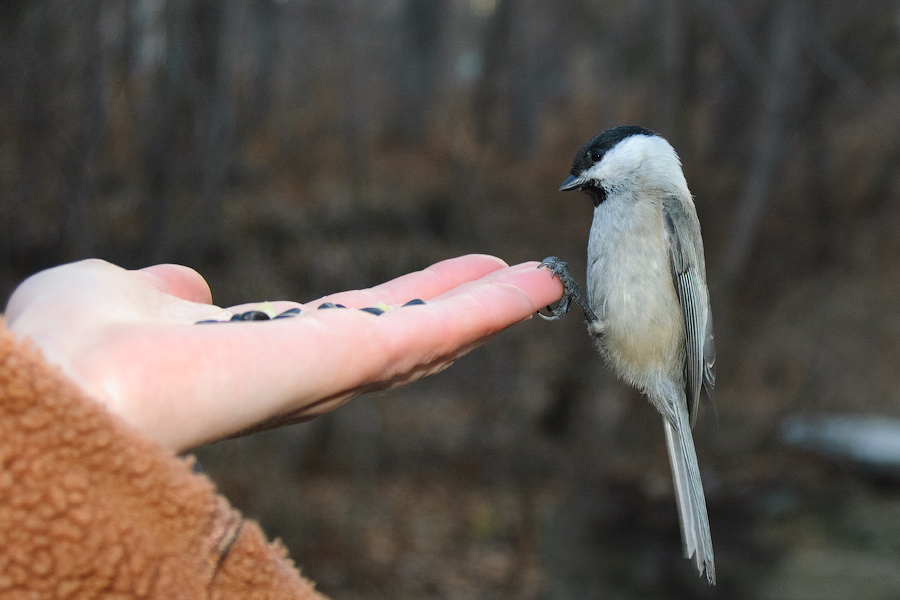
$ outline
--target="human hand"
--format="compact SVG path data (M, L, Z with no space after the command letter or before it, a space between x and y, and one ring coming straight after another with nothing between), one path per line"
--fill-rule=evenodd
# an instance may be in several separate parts
M227 318L259 305L249 304L223 309L213 305L207 283L192 268L161 264L132 272L95 258L42 271L22 283L10 299L5 316L7 326L20 338L31 338L51 362L57 365L86 392L149 437L178 452L220 438L311 419L368 392L400 386L445 369L455 360L511 325L531 317L538 309L561 299L562 286L534 261L508 268L498 257L470 255L444 261L369 289L337 293L310 303L271 302L277 312L300 307L303 313L295 318L195 326L196 321ZM396 307L418 297L427 304L397 308L378 316L360 310L314 310L326 300L356 309L381 303Z

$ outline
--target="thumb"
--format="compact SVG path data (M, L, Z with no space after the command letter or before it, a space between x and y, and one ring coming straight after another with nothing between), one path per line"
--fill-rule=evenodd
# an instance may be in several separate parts
M184 300L199 303L212 304L212 296L209 286L202 276L195 270L185 266L173 264L160 264L140 269L137 271L145 276L158 290Z

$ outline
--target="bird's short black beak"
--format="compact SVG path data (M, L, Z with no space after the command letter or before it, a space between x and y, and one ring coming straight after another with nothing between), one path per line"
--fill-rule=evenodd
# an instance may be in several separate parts
M583 183L582 179L571 174L562 184L559 189L559 191L566 191L580 188Z

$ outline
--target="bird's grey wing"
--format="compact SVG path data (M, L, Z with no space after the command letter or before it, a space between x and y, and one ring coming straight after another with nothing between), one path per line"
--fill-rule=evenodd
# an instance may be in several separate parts
M704 386L709 394L714 382L715 351L711 315L705 277L705 264L699 222L693 207L680 198L670 197L663 201L664 233L667 244L674 285L682 311L685 334L685 362L684 369L688 412L691 426L696 423L701 390Z

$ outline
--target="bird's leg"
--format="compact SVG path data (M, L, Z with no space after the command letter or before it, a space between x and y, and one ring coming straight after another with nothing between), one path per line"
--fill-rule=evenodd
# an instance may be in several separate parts
M548 321L558 320L567 313L573 301L582 309L588 322L592 323L597 321L597 317L590 307L585 297L569 272L567 263L555 257L548 257L541 262L538 268L547 268L562 284L564 288L564 294L557 307L553 309L548 306L549 316L538 311L538 315Z

